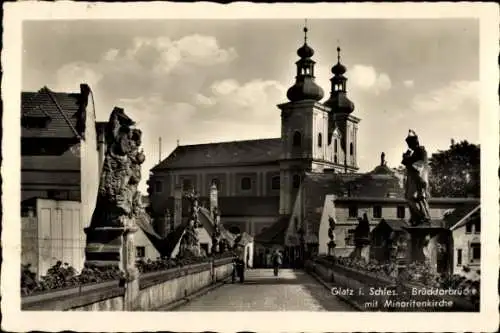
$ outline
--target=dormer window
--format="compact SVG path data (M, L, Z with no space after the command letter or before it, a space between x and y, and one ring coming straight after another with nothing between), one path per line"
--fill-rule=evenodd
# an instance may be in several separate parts
M26 128L46 128L51 120L50 116L42 109L38 107L25 112L24 113L21 118L21 125Z
M48 125L51 119L50 117L39 117L23 116L21 120L21 125L25 128L46 128Z

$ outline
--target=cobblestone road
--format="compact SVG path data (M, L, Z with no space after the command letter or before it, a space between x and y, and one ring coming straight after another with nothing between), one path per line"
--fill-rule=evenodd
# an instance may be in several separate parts
M331 295L328 289L318 283L315 279L304 272L285 269L281 270L279 277L274 277L271 269L257 269L246 271L246 278L245 283L227 284L195 299L175 311L356 311L336 297Z

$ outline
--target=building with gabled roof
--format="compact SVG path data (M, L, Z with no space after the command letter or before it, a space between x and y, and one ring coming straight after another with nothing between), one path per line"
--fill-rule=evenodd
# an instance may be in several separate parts
M38 276L44 275L48 269L58 261L66 262L78 270L83 268L85 252L86 238L84 230L88 226L95 207L105 149L104 129L107 122L96 122L95 108L92 91L87 84L80 84L80 92L54 92L45 86L36 92L21 92L21 176L22 264L29 264ZM140 229L136 235L136 251L139 258L156 259L163 251L164 243L160 236L154 231L149 217L145 214L136 221Z

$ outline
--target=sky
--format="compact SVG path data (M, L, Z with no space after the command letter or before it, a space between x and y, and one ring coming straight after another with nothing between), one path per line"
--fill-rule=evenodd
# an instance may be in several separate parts
M280 137L280 112L276 105L287 102L286 90L294 84L296 51L303 43L303 20L241 20L170 20L108 20L24 21L23 27L22 91L36 91L45 86L57 92L78 92L80 82L89 84L93 92L98 121L107 120L114 106L123 107L143 132L143 144L146 156L140 190L145 192L149 169L170 154L179 141L180 145L224 141ZM479 24L475 19L308 19L308 43L314 50L316 82L325 90L324 102L329 98L331 69L337 60L337 45L341 47L342 62L346 67L348 97L355 103L354 116L361 118L358 133L358 161L361 172L369 171L379 164L381 152L385 152L388 166L398 167L406 147L404 140L410 129L414 129L429 153L447 149L452 139L479 143ZM162 142L160 153L158 141L161 136Z

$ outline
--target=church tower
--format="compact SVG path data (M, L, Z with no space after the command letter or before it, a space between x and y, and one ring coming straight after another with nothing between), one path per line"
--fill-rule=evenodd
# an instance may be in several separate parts
M280 214L284 215L291 214L296 196L305 172L321 172L324 167L330 167L327 136L328 130L328 117L330 109L319 102L324 96L323 90L315 82L314 68L316 63L312 58L314 51L307 43L307 27L304 27L304 43L297 51L299 59L296 63L296 83L287 91L288 102L277 106L281 109L281 126L282 154L280 165Z
M335 169L341 170L346 173L355 172L359 169L357 159L357 137L358 125L360 119L352 115L354 108L354 104L347 96L347 79L344 75L348 69L341 63L340 50L338 46L337 64L332 67L332 73L335 75L330 79L331 83L331 89L330 98L323 104L330 109L328 122L329 122L328 140L334 142L334 151Z

